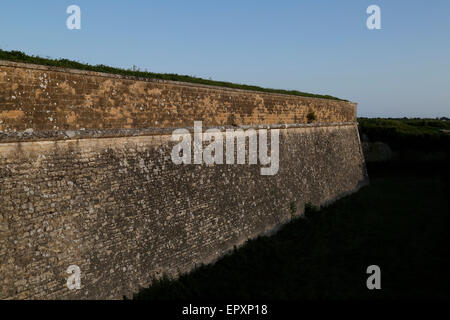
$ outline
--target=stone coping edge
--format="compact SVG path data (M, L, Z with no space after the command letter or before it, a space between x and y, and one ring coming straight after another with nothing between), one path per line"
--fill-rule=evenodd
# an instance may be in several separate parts
M179 129L186 129L192 133L194 127L168 127L166 128L153 128L131 129L91 129L69 130L39 131L34 131L30 129L20 132L8 132L0 131L0 143L39 141L50 141L65 140L81 139L104 138L126 137L139 136L166 135L171 135L174 130ZM250 128L257 129L279 129L302 128L330 127L354 125L358 125L358 122L335 122L331 123L318 123L306 124L302 123L294 124L279 124L257 125L249 125L233 126L229 125L209 126L202 126L203 131L213 128L223 131L227 129L241 129L245 130Z

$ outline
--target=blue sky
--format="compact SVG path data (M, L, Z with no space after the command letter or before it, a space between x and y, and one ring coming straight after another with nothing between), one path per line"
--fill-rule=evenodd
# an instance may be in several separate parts
M134 65L155 72L176 73L274 88L293 89L315 93L330 94L359 103L359 116L400 117L431 117L450 116L450 0L419 1L339 0L271 1L260 0L196 1L158 1L48 0L32 1L14 0L0 3L0 48L7 50L21 50L29 54L58 58L63 57L93 64L103 64L127 68ZM66 8L73 4L80 6L82 13L82 30L71 30L66 29ZM381 7L382 30L367 30L366 25L366 9L371 3Z

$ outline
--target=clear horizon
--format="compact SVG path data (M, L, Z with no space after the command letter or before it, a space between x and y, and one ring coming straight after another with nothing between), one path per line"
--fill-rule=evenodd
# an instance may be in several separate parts
M257 1L214 3L210 1L166 1L162 3L143 1L112 3L105 1L46 1L36 2L18 0L11 3L2 3L0 13L0 48L6 50L19 50L29 54L55 58L64 58L92 64L102 64L124 68L138 67L152 72L185 74L203 78L265 87L331 95L358 103L358 117L450 117L450 18L450 2L441 0L433 1L432 5L424 1L347 1L343 3L327 1ZM380 6L382 30L368 30L366 26L366 8L373 4ZM67 30L67 7L73 4L81 6L81 30Z

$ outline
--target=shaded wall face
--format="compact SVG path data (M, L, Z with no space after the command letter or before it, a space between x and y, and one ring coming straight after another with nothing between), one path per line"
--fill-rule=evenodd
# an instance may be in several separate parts
M364 182L364 169L355 125L284 129L280 131L280 168L276 176L261 176L260 165L174 165L169 157L173 144L168 136L152 136L73 140L52 142L48 141L0 144L0 201L1 205L0 238L0 298L118 298L137 291L139 286L148 286L151 277L188 271L198 264L212 261L248 239L273 229L278 225L301 213L305 202L322 204L355 190ZM68 275L65 270L71 265L78 265L81 270L81 290L69 291L66 286ZM299 212L290 212L291 203L295 203Z
M275 94L175 83L163 83L155 81L138 81L110 75L104 77L97 73L76 71L66 72L59 72L47 67L15 67L13 63L0 61L0 131L22 131L31 129L35 131L50 130L102 129L121 128L183 127L192 126L194 121L203 121L205 126L306 123L308 112L314 112L317 123L342 122L355 122L356 112L356 105L349 102Z

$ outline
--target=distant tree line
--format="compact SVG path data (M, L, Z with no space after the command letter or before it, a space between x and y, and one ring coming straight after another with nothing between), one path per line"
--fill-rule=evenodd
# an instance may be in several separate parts
M379 141L387 143L394 149L398 150L413 149L418 149L424 151L428 151L447 150L450 145L450 122L447 117L432 119L410 118L358 118L360 133L366 137L372 142Z

